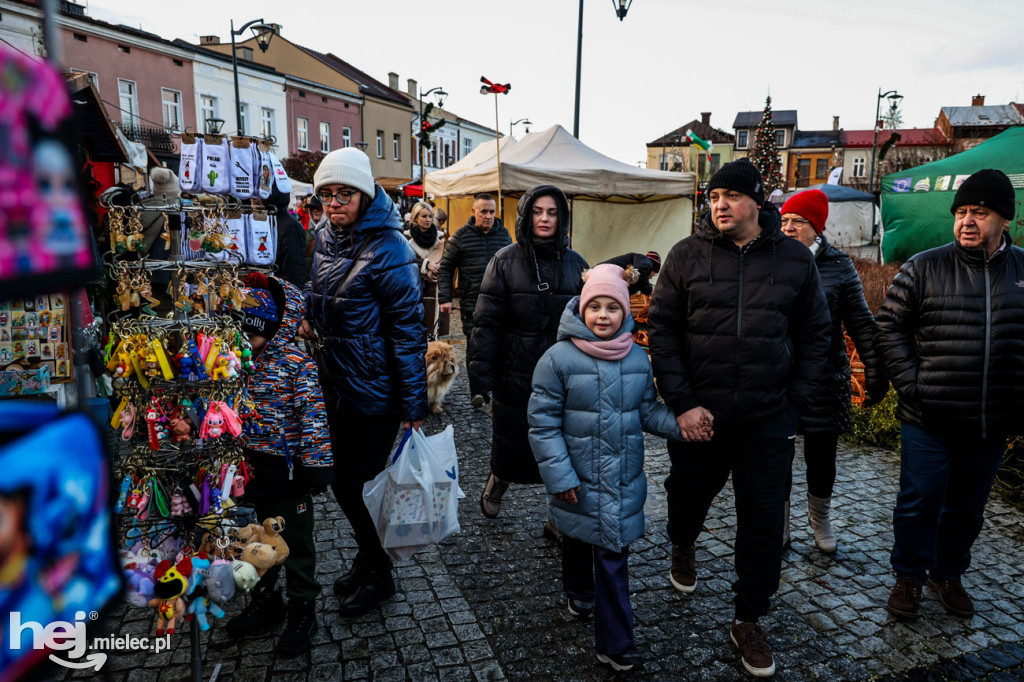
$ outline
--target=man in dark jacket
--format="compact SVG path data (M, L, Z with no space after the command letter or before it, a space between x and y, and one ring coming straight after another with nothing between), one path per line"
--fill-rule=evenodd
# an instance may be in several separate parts
M626 270L632 265L632 276L629 283L628 292L630 296L639 293L649 297L653 292L653 286L650 281L651 277L657 275L661 267L661 255L655 251L650 251L645 254L635 253L627 253L604 261L604 263L616 265Z
M970 550L983 525L984 508L1009 437L1021 433L1024 422L1024 252L1014 245L1006 229L1015 214L1015 192L1010 180L1002 171L986 169L969 176L958 189L952 205L955 243L916 254L899 270L877 315L876 344L899 396L898 417L902 423L900 488L893 517L894 545L890 561L898 579L885 608L899 618L916 619L924 581L949 613L970 618L975 608L960 579L970 564Z
M512 243L509 233L496 216L496 202L490 194L482 193L475 196L471 217L467 223L452 236L447 245L439 267L438 282L438 298L441 313L451 314L453 281L458 271L462 328L468 345L474 325L474 311L485 271L489 262L499 250ZM473 407L482 407L488 399L486 392L481 388L471 366L469 372L470 389Z
M709 181L710 209L695 234L676 244L667 256L654 291L649 314L651 356L660 394L675 413L686 443L668 443L672 466L665 484L668 497L668 533L673 543L670 579L675 589L688 594L696 588L695 544L710 506L732 472L737 510L735 616L731 634L745 668L757 677L774 674L775 663L757 618L766 614L780 577L785 487L800 413L810 405L817 377L824 371L829 335L829 315L810 250L781 234L779 211L765 199L761 174L745 159L724 165Z

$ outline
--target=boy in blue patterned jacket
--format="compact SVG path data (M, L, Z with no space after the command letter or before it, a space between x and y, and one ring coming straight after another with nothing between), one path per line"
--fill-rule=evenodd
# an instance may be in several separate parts
M333 480L333 462L324 403L315 362L292 342L304 309L300 291L287 281L255 273L246 278L247 293L260 304L246 309L244 327L253 349L254 373L248 379L247 391L260 418L260 431L248 436L245 454L254 474L246 484L244 500L254 507L259 521L278 516L284 517L283 537L291 552L283 564L286 570L287 611L275 584L282 565L271 567L257 585L247 609L227 623L228 632L237 638L279 623L287 614L287 625L276 646L277 655L284 657L298 656L307 650L315 625L315 602L322 589L315 577L312 494L324 491Z

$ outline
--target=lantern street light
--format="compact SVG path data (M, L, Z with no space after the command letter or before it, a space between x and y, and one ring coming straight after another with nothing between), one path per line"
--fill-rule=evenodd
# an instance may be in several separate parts
M237 133L241 135L245 134L242 124L241 115L241 106L239 90L239 82L235 36L243 34L247 29L251 29L256 39L261 52L265 53L269 46L270 41L275 31L275 26L266 24L262 18L246 23L235 31L232 19L231 23L232 60L235 100Z
M880 114L880 103L883 98L890 99L890 110L895 111L898 107L903 97L894 90L882 93L880 89L876 102L876 113L874 121L874 130L869 183L869 192L874 193L874 179L876 164L876 158L878 139L880 124L879 118Z
M513 133L513 127L518 124L522 123L526 126L532 125L532 122L527 118L521 118L521 119L514 121L510 123L510 138ZM525 128L527 133L529 133L529 127Z
M579 7L578 37L577 48L576 80L575 97L574 128L573 133L574 137L579 138L579 121L580 99L583 25L584 0L580 0ZM620 22L625 18L632 3L632 0L612 0L613 5Z
M423 189L423 198L426 199L424 165L424 151L425 143L423 127L423 99L434 92L438 108L442 109L445 101L448 95L441 86L429 89L425 92L420 89L419 96L419 118L420 126L418 147L420 162L420 182Z

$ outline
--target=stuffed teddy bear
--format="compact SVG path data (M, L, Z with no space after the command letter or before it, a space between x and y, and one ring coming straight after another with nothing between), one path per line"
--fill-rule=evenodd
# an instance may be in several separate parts
M154 598L149 600L148 606L156 607L158 611L158 619L156 632L157 636L162 636L165 632L173 635L177 619L185 614L186 606L182 597L188 589L192 568L191 558L186 557L173 566L169 560L162 560L154 572L155 583L153 588Z
M267 570L278 563L277 553L271 545L257 542L246 544L238 558L242 561L251 564L256 570L259 577L262 577Z
M261 542L272 546L277 554L277 564L283 563L286 560L290 553L288 546L281 534L285 527L285 520L280 516L265 519L262 526L263 530Z

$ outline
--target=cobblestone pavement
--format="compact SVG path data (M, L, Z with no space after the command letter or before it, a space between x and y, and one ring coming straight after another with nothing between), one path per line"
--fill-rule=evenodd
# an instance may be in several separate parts
M558 550L543 539L544 497L542 486L511 486L499 520L484 519L477 500L489 470L490 413L470 407L464 370L448 397L444 413L427 421L428 434L454 423L466 498L460 506L461 533L397 567L399 592L380 609L355 619L341 619L330 587L356 552L345 520L333 499L321 498L317 505L318 576L325 589L318 603L318 626L310 654L292 660L274 659L273 644L280 631L239 642L230 641L221 623L203 636L207 680L219 663L221 680L607 680L615 677L594 658L592 625L570 619L563 604ZM793 503L793 545L784 555L782 584L764 624L777 659L777 680L862 680L1024 679L1024 542L1024 515L993 500L965 583L976 600L978 614L968 621L947 615L926 589L921 620L907 625L892 620L882 608L893 581L887 561L892 540L891 513L898 482L898 460L892 452L841 447L834 513L840 543L838 554L830 558L816 551L807 522L802 457L797 457ZM631 677L672 680L734 680L745 676L728 634L732 608L734 516L730 485L714 504L698 544L699 585L690 597L671 589L668 578L670 544L666 536L664 479L669 470L664 441L648 437L647 466L649 485L647 536L633 544L630 565L637 644L646 659L646 672ZM185 627L170 652L154 655L135 653L112 656L103 672L114 680L187 680L190 640ZM119 608L112 629L117 634L147 635L153 631L152 609ZM465 345L457 345L461 362Z

